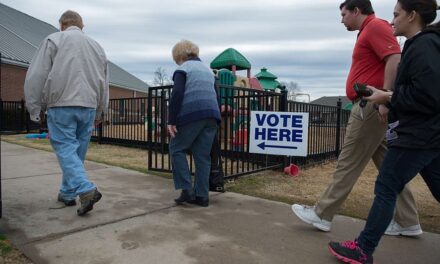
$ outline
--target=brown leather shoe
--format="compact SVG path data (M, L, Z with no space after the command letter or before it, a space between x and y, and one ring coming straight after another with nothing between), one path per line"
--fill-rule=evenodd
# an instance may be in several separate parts
M79 209L77 211L78 216L82 216L93 209L93 205L99 201L101 199L102 195L96 188L86 193L80 195L80 199L81 205Z

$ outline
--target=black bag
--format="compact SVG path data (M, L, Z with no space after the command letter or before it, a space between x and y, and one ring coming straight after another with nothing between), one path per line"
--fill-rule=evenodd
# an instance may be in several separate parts
M220 156L220 147L218 139L218 133L216 133L215 138L214 138L211 150L211 168L209 180L209 190L215 192L225 192L224 187L224 175L222 167L222 164Z

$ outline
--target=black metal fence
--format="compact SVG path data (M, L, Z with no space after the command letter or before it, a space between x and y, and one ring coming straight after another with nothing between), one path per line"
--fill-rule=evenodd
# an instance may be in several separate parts
M101 143L122 145L125 146L132 146L142 148L148 148L147 135L147 121L146 114L148 107L148 98L144 97L139 98L134 98L112 99L109 102L109 108L107 113L103 117L103 123L98 127L96 127L92 134L92 140Z
M339 101L336 106L325 106L298 102L288 101L286 112L302 112L309 113L309 118L308 153L307 157L290 157L290 162L302 165L318 163L338 156L340 152L345 134L345 128L348 122L350 111L341 109L341 102Z
M340 102L334 107L287 101L287 93L278 93L223 85L218 87L222 116L222 120L219 130L219 142L221 150L222 163L226 178L239 176L273 168L280 168L291 162L301 165L313 164L336 158L339 153L345 132L345 128L349 115L349 111L342 110ZM304 112L309 113L309 128L308 157L289 157L259 154L249 153L249 136L251 111L257 111ZM148 166L149 170L153 170L167 172L171 172L171 163L168 153L169 138L167 134L166 124L167 110L172 86L164 86L162 87L150 87L148 101L147 124L152 124L147 126L149 147ZM192 172L194 166L192 157L189 153L188 158Z
M35 123L30 120L29 114L26 109L24 100L18 101L6 101L0 100L0 132L7 133L15 133L28 132L32 130L40 129L40 125Z

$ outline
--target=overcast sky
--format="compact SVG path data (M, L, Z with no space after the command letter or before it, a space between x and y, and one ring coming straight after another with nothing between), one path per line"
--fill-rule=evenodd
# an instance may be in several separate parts
M204 0L34 0L1 0L4 4L58 27L58 19L65 10L70 9L77 11L82 15L85 26L84 31L102 45L110 60L142 80L151 83L156 68L163 67L170 77L176 67L171 56L171 50L174 44L182 39L188 39L199 45L201 58L207 65L222 51L231 47L236 49L248 59L252 66L252 75L258 73L263 66L277 76L279 81L296 82L303 93L310 93L312 100L324 96L345 95L345 80L350 66L352 49L356 38L356 32L348 32L340 22L339 1L323 0L310 1L306 0L220 0L216 1ZM371 0L377 16L391 21L395 0ZM238 74L246 75L244 71Z

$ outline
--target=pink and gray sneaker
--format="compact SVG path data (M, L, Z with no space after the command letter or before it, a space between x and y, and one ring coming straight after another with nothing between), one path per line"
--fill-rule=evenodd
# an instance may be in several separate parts
M349 240L341 243L337 242L330 242L328 248L331 254L335 256L338 259L345 263L356 264L374 264L372 255L367 255L359 246L356 240Z

